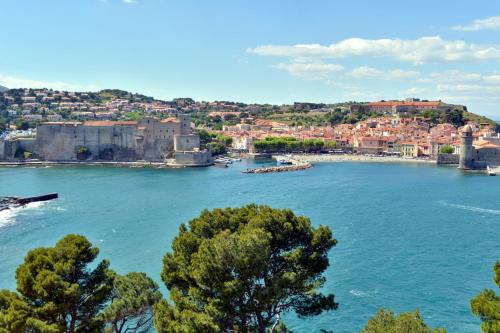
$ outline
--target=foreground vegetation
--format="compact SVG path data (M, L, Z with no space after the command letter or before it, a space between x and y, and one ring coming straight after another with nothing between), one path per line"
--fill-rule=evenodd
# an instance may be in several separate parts
M283 314L294 311L300 318L313 316L339 308L333 294L324 294L320 291L326 280L323 274L329 265L327 254L338 243L327 226L313 227L309 219L285 209L274 209L267 206L248 205L240 208L206 210L186 225L182 224L169 252L164 255L161 277L169 291L171 301L164 300L157 284L145 274L132 272L122 276L111 270L108 260L96 261L99 251L84 236L68 234L53 247L43 247L30 250L16 272L17 292L0 290L0 333L145 333L155 331L159 333L236 332L242 333L291 332L282 320ZM427 326L417 311L395 315L391 310L380 310L366 325L360 333L444 333L445 329L434 329ZM471 301L472 311L483 320L481 328L484 333L500 333L500 297L491 290L485 290ZM495 267L495 281L500 287L500 262ZM332 328L326 327L321 332L333 332Z

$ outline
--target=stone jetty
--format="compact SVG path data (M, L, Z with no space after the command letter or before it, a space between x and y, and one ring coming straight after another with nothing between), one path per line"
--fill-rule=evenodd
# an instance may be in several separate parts
M295 171L304 170L312 167L312 163L299 163L301 164L293 165L281 166L265 167L252 169L248 169L245 171L242 172L244 173L254 173L258 174L263 173L284 172Z

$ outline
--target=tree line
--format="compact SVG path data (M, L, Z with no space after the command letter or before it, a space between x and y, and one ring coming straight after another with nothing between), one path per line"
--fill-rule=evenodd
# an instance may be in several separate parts
M258 140L253 143L254 150L257 152L278 153L305 152L309 153L320 152L324 150L337 149L339 144L335 141L325 141L318 139L311 139L299 140L293 137L267 137L261 140Z
M42 247L30 250L16 271L17 291L0 290L0 333L145 333L155 331L161 333L235 332L242 333L291 333L283 319L284 313L293 312L301 318L311 317L339 308L334 295L320 292L326 281L323 274L329 265L328 252L338 244L330 229L322 225L315 228L307 217L295 215L291 210L252 205L236 208L205 210L196 218L180 226L170 252L165 253L161 278L169 292L170 300L164 299L157 284L144 273L132 272L122 276L112 270L108 260L97 261L99 250L82 235L68 235L51 247ZM418 311L396 315L392 311L381 309L364 327L360 333L444 333L443 328L431 328L424 323ZM500 297L492 290L487 289L471 301L472 312L482 319L481 329L485 333L500 333ZM500 286L500 261L495 266L495 283ZM320 332L333 332L332 328L326 327Z

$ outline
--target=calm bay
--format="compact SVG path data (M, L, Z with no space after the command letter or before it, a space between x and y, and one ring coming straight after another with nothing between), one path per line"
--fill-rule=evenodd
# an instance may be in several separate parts
M28 250L37 246L50 246L68 233L81 233L101 249L100 257L111 260L111 267L119 272L144 271L160 283L161 260L177 233L179 225L195 217L204 209L258 203L280 208L290 208L298 214L309 216L314 225L324 224L330 227L339 243L330 253L330 267L326 273L326 291L335 293L340 309L311 319L303 320L290 315L285 322L296 332L319 332L321 328L343 333L358 332L379 307L388 307L398 312L419 309L430 326L444 326L450 332L479 332L479 320L470 313L469 300L485 287L493 288L492 269L494 262L500 258L500 177L490 177L480 174L466 174L454 168L423 164L373 163L324 163L305 171L269 174L242 174L242 170L257 166L253 161L243 161L228 168L162 169L138 169L95 167L0 168L0 195L25 196L56 192L61 196L58 200L0 213L0 288L15 289L15 270Z

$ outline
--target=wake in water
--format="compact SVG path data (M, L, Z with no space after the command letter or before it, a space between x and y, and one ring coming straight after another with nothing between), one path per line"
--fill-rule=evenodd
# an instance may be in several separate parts
M473 212L490 214L495 215L500 215L500 210L490 209L472 206L462 205L458 204L448 203L444 201L440 201L439 203L444 206L449 207L460 209Z
M365 292L360 290L352 289L354 290L350 290L349 293L356 297L373 297L373 294L377 294L378 292L378 290L375 290L371 292Z
M35 209L38 209L45 205L48 202L33 202L35 203L30 203L24 206L4 210L0 212L0 228L13 224L16 222L16 217L25 212L28 212Z

